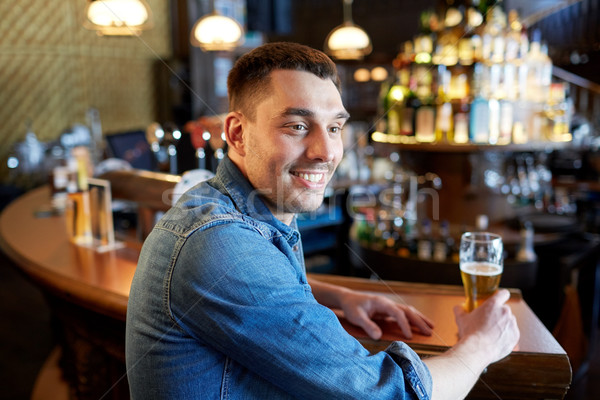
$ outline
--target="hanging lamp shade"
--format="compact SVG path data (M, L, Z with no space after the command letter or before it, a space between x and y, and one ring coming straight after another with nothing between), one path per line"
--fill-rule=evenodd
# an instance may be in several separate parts
M215 11L200 18L194 25L191 31L190 40L193 45L199 47L205 51L230 51L243 43L244 39L244 31L241 25L235 19L224 16Z
M361 59L365 56L371 53L372 49L371 41L368 34L360 27L356 25L352 22L351 12L352 0L344 0L344 23L333 29L326 38L324 48L326 53L337 59Z
M93 0L88 3L85 12L84 28L96 30L99 35L120 36L136 36L140 35L142 30L148 29L152 27L152 14L150 8L144 0Z
M349 22L347 22L333 29L326 39L325 52L337 59L361 59L372 51L371 41L366 32L361 28Z

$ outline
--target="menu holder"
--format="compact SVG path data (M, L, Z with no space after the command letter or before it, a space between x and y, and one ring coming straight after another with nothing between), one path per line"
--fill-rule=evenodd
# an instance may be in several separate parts
M91 222L93 239L93 243L92 247L98 252L104 252L124 247L124 243L116 241L114 229L112 209L112 201L110 181L102 179L93 178L89 178L88 183L88 187L90 199L91 217Z

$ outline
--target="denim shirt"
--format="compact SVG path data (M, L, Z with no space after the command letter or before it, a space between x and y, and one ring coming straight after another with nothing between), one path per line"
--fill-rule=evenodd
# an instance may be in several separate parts
M289 226L276 219L235 165L227 157L221 162L215 178L191 188L157 224L144 243L130 292L126 329L126 364L132 399L156 399L430 399L432 387L430 372L416 354L404 343L394 342L384 351L372 354L344 330L333 312L316 301L307 282L300 238L295 222Z

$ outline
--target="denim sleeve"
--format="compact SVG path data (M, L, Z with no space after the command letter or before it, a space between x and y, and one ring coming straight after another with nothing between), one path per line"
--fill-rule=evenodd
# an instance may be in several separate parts
M388 352L405 373L405 378L407 385L409 385L418 399L430 399L432 391L432 378L429 370L416 353L406 344L402 342L394 342L384 351Z
M244 367L299 398L406 399L429 399L431 395L431 378L427 368L407 345L395 342L385 351L371 354L355 339L345 331L332 311L316 302L302 272L277 246L276 240L268 240L255 230L241 223L230 223L211 227L200 234L194 233L183 243L175 261L166 296L172 317L181 328L203 345L207 345L228 356Z

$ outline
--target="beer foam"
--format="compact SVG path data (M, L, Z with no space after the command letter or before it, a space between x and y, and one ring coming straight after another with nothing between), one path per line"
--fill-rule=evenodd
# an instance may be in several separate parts
M477 262L468 262L460 264L460 271L467 273L474 275L487 276L493 276L501 274L503 270L502 266L497 264L486 262Z

